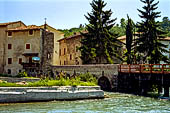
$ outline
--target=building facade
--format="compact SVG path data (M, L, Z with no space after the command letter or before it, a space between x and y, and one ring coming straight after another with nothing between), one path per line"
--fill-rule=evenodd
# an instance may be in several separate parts
M82 65L82 60L80 58L81 53L80 52L78 49L78 47L82 46L81 45L80 40L81 42L82 36L81 37L80 33L77 33L76 35L76 32L73 36L64 38L64 39L59 40L59 53L60 65Z
M1 53L0 63L1 67L0 68L0 73L4 73L13 75L14 76L18 74L19 72L23 71L27 71L30 73L35 73L39 70L44 68L49 65L56 65L58 62L55 57L58 55L59 58L59 53L55 52L58 50L59 52L59 48L56 48L58 43L57 40L64 36L56 30L53 30L53 32L49 32L51 31L47 29L45 29L41 26L32 25L28 26L26 26L23 22L19 21L18 22L4 23L0 24L0 34L1 32L0 41L1 39L0 43L1 49L0 55ZM36 58L38 58L38 61L35 61Z
M163 55L167 56L168 59L170 59L170 43L170 37L165 37L167 38L163 38L159 40L161 43L167 45L167 48L164 48L168 51L169 51L168 53L163 53ZM126 45L125 47L126 41L126 36L122 36L118 38L123 44L124 44L122 48L122 54L123 52L124 51L126 50ZM161 61L160 60L160 64L165 64L165 62ZM139 37L134 37L137 38Z
M74 35L69 37L67 37L63 39L59 40L59 42L60 48L59 46L60 52L59 58L60 60L60 65L82 65L83 63L80 57L81 56L81 52L77 49L80 47L81 47L81 42L80 42L83 37L80 33L74 33ZM121 60L117 58L114 57L112 58L115 64L117 64L121 62ZM101 63L106 64L108 63L106 59L103 57L101 61ZM121 55L121 48L117 48L119 52L119 55ZM91 62L91 64L98 64L95 62L98 62L94 60L94 61Z

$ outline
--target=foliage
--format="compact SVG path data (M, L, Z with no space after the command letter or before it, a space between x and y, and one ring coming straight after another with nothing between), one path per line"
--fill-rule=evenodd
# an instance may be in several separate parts
M32 87L47 86L95 86L97 85L97 81L95 77L89 73L84 73L86 74L80 74L79 76L75 76L75 77L69 79L68 77L66 78L63 77L55 79L52 80L48 78L42 79L36 82L28 82L28 84L23 85L14 83L2 82L0 82L0 87Z
M6 74L0 74L0 77L12 77L12 75Z
M62 30L60 29L58 30L64 33L64 37L69 37L73 35L75 34L73 33L81 32L85 30L85 29L81 24L79 28L76 28L66 29Z
M168 52L165 48L168 46L162 43L158 40L164 38L165 32L164 32L159 29L159 25L158 22L155 21L156 18L160 17L160 12L156 12L154 11L158 8L157 6L159 2L154 3L154 0L140 0L145 4L147 4L143 7L144 11L138 9L138 10L141 14L142 15L138 15L143 19L142 22L138 23L139 25L137 26L139 34L136 35L139 37L137 41L137 51L140 56L140 61L142 61L142 63L146 63L147 62L152 63L150 64L160 63L160 61L168 62L168 58L162 54Z
M126 35L125 34L125 32L123 28L118 25L114 26L110 29L110 31L111 33L119 35L117 36L119 37Z
M85 15L86 19L90 22L89 23L86 27L88 33L82 33L82 34L84 37L81 41L82 46L78 49L81 51L81 58L83 62L83 64L98 63L98 64L103 63L109 63L113 64L114 63L113 58L115 57L121 59L120 55L118 55L119 51L115 48L120 48L120 45L118 44L122 43L118 40L117 41L118 34L115 34L111 32L111 28L113 28L113 27L115 23L114 23L116 19L110 19L113 11L109 10L104 11L106 4L103 0L93 0L91 4L90 4L92 8L92 12Z
M26 72L21 72L17 74L16 77L27 77L28 76Z
M127 14L128 20L128 22L126 26L126 47L127 51L125 55L126 57L127 55L127 64L132 64L132 48L133 34L133 26L134 28L133 21L131 19L131 17L130 19L128 15Z
M167 32L167 35L165 35L170 37L170 19L167 17L163 17L162 22L159 23L161 27L162 30Z

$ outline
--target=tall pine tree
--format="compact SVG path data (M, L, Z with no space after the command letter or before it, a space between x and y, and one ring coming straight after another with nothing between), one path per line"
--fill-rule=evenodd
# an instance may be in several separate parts
M141 57L140 57L143 62L141 63L149 63L153 64L160 63L160 61L164 61L166 62L168 61L167 57L162 54L168 52L165 48L168 46L160 42L160 39L163 38L164 38L165 32L164 32L159 29L159 25L156 21L155 19L159 17L160 17L160 12L158 12L154 11L158 8L157 6L159 2L154 3L154 0L141 0L145 5L143 8L143 10L137 10L142 14L138 15L143 19L142 22L138 23L139 25L137 26L139 34L138 35L139 39L137 41L137 50L139 53Z
M82 59L84 64L96 63L100 64L101 63L109 63L113 64L114 62L114 60L113 60L115 57L121 59L118 50L119 47L120 49L120 43L122 43L118 40L117 39L118 35L110 32L111 28L113 27L115 23L114 23L116 19L110 19L113 11L109 10L104 11L104 6L105 8L106 4L103 0L93 0L91 4L90 4L92 7L92 12L87 14L86 18L89 22L89 23L86 27L88 32L86 33L82 33L82 34L84 37L81 41L82 46L79 48L81 52L81 59Z

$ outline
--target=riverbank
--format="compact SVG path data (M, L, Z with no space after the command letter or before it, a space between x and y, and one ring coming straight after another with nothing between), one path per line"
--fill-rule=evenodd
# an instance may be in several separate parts
M51 87L0 87L0 103L7 103L24 102L32 102L36 101L36 102L41 101L45 101L62 100L72 100L89 99L99 99L104 98L104 93L101 89L100 91L100 86L79 86L75 87L71 86L55 86Z
M164 101L152 98L145 97L128 94L117 93L109 92L104 92L111 98L97 99L91 99L72 101L58 101L40 102L20 103L14 103L0 104L0 112L3 113L51 113L124 113L122 112L131 113L169 113L170 109L170 102L168 101Z

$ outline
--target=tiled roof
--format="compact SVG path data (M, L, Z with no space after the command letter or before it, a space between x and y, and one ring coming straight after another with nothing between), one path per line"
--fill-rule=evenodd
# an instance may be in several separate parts
M117 38L120 40L126 40L126 35L123 36ZM167 37L159 39L160 40L169 40L170 42L170 37Z
M10 22L4 23L0 23L0 26L6 26L12 24L21 22L22 21L17 21L15 22Z
M30 30L41 29L41 27L39 26L34 25L30 25L25 27L20 27L16 28L8 29L8 31L17 31L26 30Z
M170 37L166 37L166 38L159 39L162 40L169 40L170 42Z
M82 36L80 32L75 32L74 35L67 37L63 38L57 41L59 41L66 40L79 37L80 36ZM87 33L87 31L82 31L82 33Z
M126 36L125 35L123 36L116 38L119 40L126 40Z

